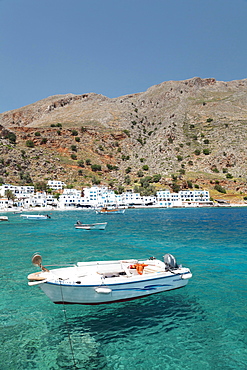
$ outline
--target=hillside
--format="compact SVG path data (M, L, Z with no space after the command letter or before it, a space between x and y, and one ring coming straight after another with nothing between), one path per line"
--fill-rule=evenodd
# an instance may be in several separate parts
M247 79L236 81L224 82L208 79L195 78L184 81L168 81L151 87L145 92L110 99L104 96L92 93L80 95L69 94L52 96L27 106L0 114L1 135L0 146L0 182L20 184L45 182L49 179L61 179L67 184L77 188L94 183L105 184L119 190L141 185L143 191L150 192L152 188L171 189L198 187L210 190L213 197L243 201L243 197L247 192L246 174L247 166L246 130L247 124ZM226 194L213 189L215 185L224 187Z

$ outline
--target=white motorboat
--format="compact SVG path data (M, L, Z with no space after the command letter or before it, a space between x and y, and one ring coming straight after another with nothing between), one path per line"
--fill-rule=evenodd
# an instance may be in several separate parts
M21 214L20 217L33 220L44 220L52 218L48 215L27 214Z
M0 216L0 221L8 221L8 216Z
M84 224L79 221L76 221L78 222L74 225L76 229L91 230L104 230L106 228L107 222L101 223L85 224Z
M68 267L63 267L50 270L42 266L42 257L37 253L32 260L33 264L40 267L41 271L28 275L29 286L38 285L47 296L56 304L81 304L90 305L117 302L131 300L147 296L156 293L167 291L184 287L192 276L189 268L178 266L175 259L172 255L168 254L164 255L164 262L153 257L145 260L130 259L126 260L83 262L79 262L75 265Z

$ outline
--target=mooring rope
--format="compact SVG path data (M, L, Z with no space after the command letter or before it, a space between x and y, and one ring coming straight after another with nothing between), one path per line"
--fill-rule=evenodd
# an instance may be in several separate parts
M63 309L64 315L66 326L67 331L68 335L69 343L71 352L74 365L74 368L77 369L76 361L75 360L73 348L72 343L70 332L68 325L67 315L65 305L63 294L61 282L63 279L59 278L60 283L61 297L62 297Z

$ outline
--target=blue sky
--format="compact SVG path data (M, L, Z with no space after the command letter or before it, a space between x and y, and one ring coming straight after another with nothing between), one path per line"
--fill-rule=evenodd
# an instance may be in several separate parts
M247 78L247 0L72 0L0 0L0 68L1 74L0 113L27 105L52 95L69 93L80 94L94 92L112 98L128 94L144 91L151 86L169 80L183 80L197 76L202 78L213 77L218 80L227 81Z

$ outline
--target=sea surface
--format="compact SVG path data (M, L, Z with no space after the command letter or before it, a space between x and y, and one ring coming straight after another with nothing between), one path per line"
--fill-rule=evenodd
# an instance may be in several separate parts
M55 370L59 369L114 370L136 369L141 370L153 369L162 370L218 370L247 369L247 208L190 208L184 209L129 209L122 215L96 215L93 210L57 211L49 212L51 219L38 221L22 219L19 214L8 213L9 221L0 223L0 276L1 280L0 299L0 370ZM54 305L37 286L28 287L27 274L40 270L31 263L32 254L38 252L43 256L43 265L56 265L81 261L155 257L159 259L166 253L172 253L179 263L191 269L193 277L185 288L153 295L135 301L95 306L71 305ZM108 221L106 229L86 231L73 229L77 220L88 223Z

